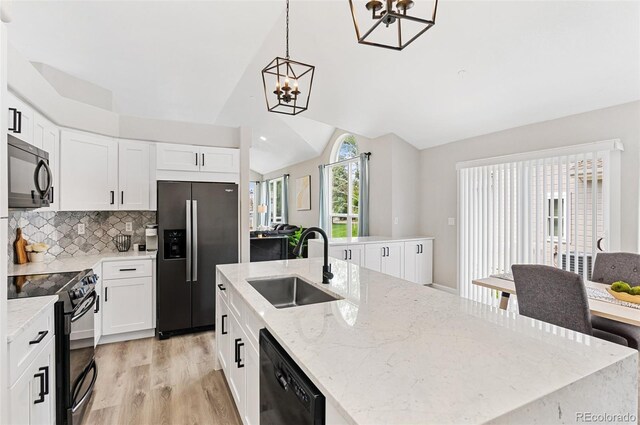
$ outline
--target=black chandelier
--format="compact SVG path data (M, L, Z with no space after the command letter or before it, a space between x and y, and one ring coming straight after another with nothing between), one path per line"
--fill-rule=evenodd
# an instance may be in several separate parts
M420 5L409 14L408 10L415 6L414 0L369 0L363 1L349 0L353 20L357 38L359 43L396 50L402 50L417 38L435 25L438 0L415 0ZM358 21L362 22L370 17L374 22L372 26L362 35L360 31ZM423 13L427 15L430 11L431 18L421 18L417 16ZM356 8L355 3L362 3ZM416 9L420 9L416 14Z
M286 0L286 58L277 57L266 66L262 71L263 84L267 106L269 112L279 113L291 115L296 115L307 110L312 86L315 67L314 66L291 60L289 54L289 0Z

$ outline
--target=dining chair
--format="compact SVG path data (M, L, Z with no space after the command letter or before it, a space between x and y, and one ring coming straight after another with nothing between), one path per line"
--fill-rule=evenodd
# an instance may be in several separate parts
M605 331L593 329L588 299L584 283L580 275L553 267L542 265L521 265L512 265L512 269L518 302L519 313L526 316L575 331L620 344L628 345L625 339Z
M592 274L592 281L609 285L617 281L623 281L628 283L632 286L640 286L640 255L632 253L617 252L619 253L597 253ZM592 319L592 326L596 329L618 335L626 339L629 347L639 349L640 345L640 327L600 317L594 316Z

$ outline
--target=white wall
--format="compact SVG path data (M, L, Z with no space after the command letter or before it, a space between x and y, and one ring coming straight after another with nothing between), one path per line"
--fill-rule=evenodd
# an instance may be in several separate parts
M4 23L0 23L0 108L3 112L0 116L0 170L4 171L0 175L0 423L7 423L8 397L8 378L7 371L8 359L6 335L7 331L7 283L7 251L8 247L6 242L7 238L8 223L7 219L8 215L7 204L8 199L7 165L7 116L6 112L7 75L6 62L7 56L6 50L7 31Z
M456 288L457 250L457 226L449 226L446 220L450 217L457 217L457 185L456 162L491 157L618 138L623 142L625 150L622 154L622 185L621 216L622 232L621 249L638 253L639 245L640 138L640 101L525 126L451 143L421 151L420 160L421 200L420 233L435 237L434 248L434 282Z
M419 151L397 136L391 134L372 139L355 134L360 152L371 152L370 164L370 234L381 236L404 236L418 234L417 223L418 193L417 189L419 158ZM337 128L320 156L264 175L264 180L290 174L289 213L289 223L306 227L319 225L319 211L318 206L319 196L318 165L332 162L331 151L337 139L348 132ZM307 175L311 175L311 211L296 211L295 206L295 179ZM398 224L394 225L394 216L398 216ZM409 186L413 191L405 190Z

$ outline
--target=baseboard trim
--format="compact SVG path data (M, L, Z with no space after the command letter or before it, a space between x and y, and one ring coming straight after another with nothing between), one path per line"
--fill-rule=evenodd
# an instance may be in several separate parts
M98 345L108 344L118 342L147 338L151 337L155 337L155 329L149 329L147 330L128 332L119 334L107 335L102 335L98 343Z
M442 285L433 283L434 284L427 285L432 287L435 289L441 290L455 295L458 295L458 292L456 288L452 288L447 286Z

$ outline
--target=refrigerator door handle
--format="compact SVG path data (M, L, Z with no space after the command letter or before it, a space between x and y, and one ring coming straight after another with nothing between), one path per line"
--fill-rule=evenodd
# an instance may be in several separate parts
M186 281L190 283L191 279L192 245L192 230L191 207L191 200L186 200Z
M193 199L192 204L193 213L192 211L193 218L192 223L192 234L193 258L192 262L193 266L193 277L192 281L197 283L198 277L198 201Z

